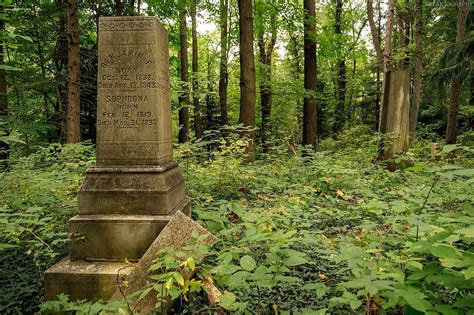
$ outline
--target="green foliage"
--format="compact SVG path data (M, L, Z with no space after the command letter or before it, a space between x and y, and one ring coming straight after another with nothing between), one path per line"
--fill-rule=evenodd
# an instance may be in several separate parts
M27 157L17 158L11 166L10 172L0 173L0 179L3 188L0 193L0 313L31 312L36 309L42 298L42 272L67 254L67 243L69 236L67 221L75 212L76 208L75 195L82 180L84 171L92 163L94 156L93 146L80 144L63 146L56 144L52 144Z
M390 313L428 312L432 314L467 313L472 308L473 268L473 179L472 148L464 145L444 146L440 160L431 157L430 143L417 142L412 154L414 166L393 173L371 163L366 156L374 156L376 139L360 127L343 134L339 141L322 141L319 152L304 158L285 147L275 147L270 156L252 163L243 162L245 141L204 142L179 146L176 155L186 180L188 193L193 199L193 217L219 239L212 247L194 245L181 253L169 251L159 254L153 265L152 285L134 294L138 296L154 291L159 297L159 307L173 304L176 312L216 311L205 300L205 283L211 279L223 294L218 306L232 312L270 312L276 307L281 311L331 313L363 312L365 308ZM13 297L10 288L1 292L10 299L3 309L20 309L20 299L37 294L41 290L40 275L43 270L66 254L64 245L67 238L66 219L73 214L75 192L86 168L94 158L90 146L76 145L64 147L53 145L13 164L11 173L3 175L8 188L2 192L2 221L2 244L4 273L11 283L19 278L10 265L23 266L24 282L18 284ZM62 296L59 301L43 304L43 310L56 309L87 313L96 310L128 313L130 308L117 302L72 303ZM210 154L207 149L210 144L219 146ZM35 299L27 307L34 308L39 301Z

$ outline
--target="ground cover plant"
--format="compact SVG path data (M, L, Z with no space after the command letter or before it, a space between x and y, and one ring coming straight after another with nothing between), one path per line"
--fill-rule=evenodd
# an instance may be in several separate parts
M250 164L242 158L246 144L240 140L224 143L209 156L204 143L182 145L177 148L176 155L187 184L188 195L193 199L193 218L219 238L212 247L195 248L194 255L184 254L177 260L166 254L156 261L153 268L158 270L166 266L169 272L153 278L156 285L147 290L155 290L161 301L177 301L175 310L184 313L222 309L232 312L269 313L276 311L313 314L336 313L401 313L464 314L473 312L474 253L472 247L474 228L472 147L468 145L445 146L439 156L431 156L431 142L416 142L411 157L414 166L391 172L367 158L375 155L376 138L363 129L353 129L337 141L329 140L322 143L318 153L302 156L300 152L294 153L286 147L275 147L271 154ZM7 184L1 193L1 256L2 272L1 313L44 311L54 309L87 314L105 311L129 313L134 310L122 303L71 303L64 295L58 301L41 304L41 272L67 254L67 219L74 214L76 190L94 157L93 146L86 145L52 145L26 158L19 158L10 172L3 174L2 181ZM218 305L210 306L205 298L204 287L210 278L223 294ZM197 271L191 279L181 276L186 268ZM207 257L201 260L196 253L206 253Z

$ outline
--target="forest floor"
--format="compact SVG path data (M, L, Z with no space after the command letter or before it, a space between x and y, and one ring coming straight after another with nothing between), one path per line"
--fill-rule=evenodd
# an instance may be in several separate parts
M237 312L268 313L276 311L315 314L342 312L362 313L371 310L385 310L390 313L427 312L434 314L463 314L474 310L474 253L471 245L474 240L474 163L472 146L445 146L439 156L431 157L431 142L418 141L406 157L414 162L414 166L392 172L371 162L375 154L376 136L361 129L348 131L339 141L322 141L317 153L302 158L300 152L294 153L285 146L274 148L271 154L261 156L253 164L242 160L244 142L236 141L215 150L210 159L203 143L182 145L175 150L175 155L186 181L187 193L193 200L193 218L218 237L219 241L208 251L209 256L203 261L194 256L194 263L200 269L194 278L197 292L206 278L211 277L224 294L219 307ZM76 211L76 192L84 177L86 169L95 162L94 146L86 144L61 146L55 143L29 156L16 159L10 172L0 175L3 186L0 195L0 313L26 313L36 311L42 302L42 272L67 254L67 221ZM210 309L200 293L186 292L176 275L169 288L181 303L179 307L183 313ZM64 300L46 307L81 310L86 313L117 306L102 304L72 304Z

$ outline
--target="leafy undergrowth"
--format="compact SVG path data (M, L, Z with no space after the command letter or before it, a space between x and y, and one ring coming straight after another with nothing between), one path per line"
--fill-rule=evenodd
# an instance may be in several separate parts
M198 246L192 249L193 255L183 253L180 260L170 258L172 253L160 255L152 269L168 271L152 277L155 284L145 291L156 290L161 303L176 299L175 310L182 313L211 312L218 306L209 306L202 290L212 280L222 293L218 307L237 313L304 313L313 314L336 313L402 313L461 314L474 313L474 252L471 244L474 239L474 187L473 150L465 146L445 146L439 156L431 157L430 143L418 142L408 156L415 166L392 172L370 162L375 155L375 138L361 129L350 131L339 140L321 143L318 153L302 155L284 147L275 147L270 155L262 156L253 163L244 162L242 157L245 145L244 141L223 142L210 156L206 148L217 145L204 142L181 146L174 152L186 181L188 194L193 198L193 218L219 238L212 247ZM2 281L9 281L14 287L2 286L0 296L8 295L8 300L2 301L0 313L13 309L33 310L38 305L41 288L39 273L65 254L67 236L66 219L74 213L74 195L86 168L94 158L89 147L75 146L72 153L65 152L67 145L57 155L41 153L51 161L39 166L42 159L39 154L19 162L1 181L7 184L1 193L2 199ZM119 303L69 303L64 295L59 301L42 304L43 310L51 309L93 313L101 310L130 312L130 307ZM191 279L182 276L188 274L188 268L197 272ZM12 265L26 270L28 276L12 269ZM36 295L34 300L21 300L30 295ZM205 260L198 254L207 254Z

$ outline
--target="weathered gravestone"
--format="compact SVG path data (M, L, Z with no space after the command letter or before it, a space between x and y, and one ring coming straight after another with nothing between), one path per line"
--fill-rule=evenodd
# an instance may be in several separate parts
M89 170L78 194L78 214L69 221L70 231L75 234L70 244L70 256L45 272L45 295L48 300L55 299L58 294L64 292L72 299L108 299L115 291L118 279L117 274L126 275L132 270L124 261L138 261L174 214L179 210L189 215L190 201L185 195L184 181L172 157L172 143L167 32L155 17L102 17L99 22L98 95L97 130L97 164Z

